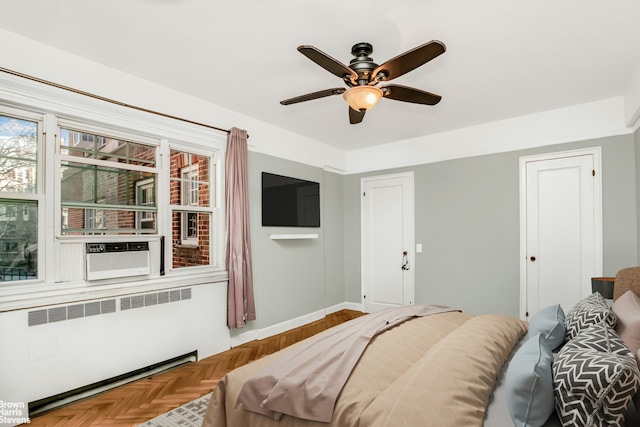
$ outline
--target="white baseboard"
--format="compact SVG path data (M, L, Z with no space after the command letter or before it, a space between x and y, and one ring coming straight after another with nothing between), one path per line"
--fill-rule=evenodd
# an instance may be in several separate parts
M232 348L257 339L258 330L249 330L230 336L230 347Z
M327 308L326 309L326 314L329 314L337 312L345 309L357 311L363 311L363 307L362 303L348 302L343 302Z
M267 327L259 330L258 337L257 339L262 339L282 333L313 322L321 319L325 317L325 310L323 309L314 312Z
M258 340L267 338L305 325L321 319L328 315L344 309L362 311L362 303L344 302L317 311L264 328L246 331L231 337L231 347L235 347L253 340Z

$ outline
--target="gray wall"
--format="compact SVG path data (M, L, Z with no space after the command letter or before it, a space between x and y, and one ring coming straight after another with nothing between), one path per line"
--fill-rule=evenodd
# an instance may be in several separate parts
M325 298L326 308L345 302L344 237L345 230L344 225L343 188L343 176L325 171L322 189L322 200L324 207L322 221L324 240L325 270Z
M416 303L437 303L458 307L470 313L502 313L519 316L519 158L524 156L598 146L602 147L604 275L614 275L620 268L640 264L638 251L639 227L636 172L639 168L640 131L633 135L624 135L507 153L488 155L354 175L343 176L298 163L258 153L249 153L249 175L255 294L258 319L239 332L267 327L345 302L360 303L360 178L413 170L415 181L416 243L423 243L423 253L415 255ZM261 171L297 177L320 182L322 219L320 229L261 227ZM269 238L270 233L319 233L319 239L274 241Z
M519 316L519 160L521 156L598 146L602 146L603 168L603 227L604 275L615 275L618 269L636 264L638 260L638 221L636 212L635 147L633 134L527 150L475 157L355 175L345 177L344 193L345 226L345 259L346 297L348 301L360 302L360 207L359 203L360 179L364 176L381 175L413 170L415 179L416 243L423 243L423 253L417 254L415 263L416 303L438 303L457 307L475 314L493 312Z
M278 324L344 302L343 237L342 176L303 164L250 151L248 163L253 271L257 318L242 329L232 333L237 334ZM319 182L321 187L321 228L310 228L262 227L261 222L261 175L262 171ZM319 239L283 240L272 240L269 234L303 234L318 233Z

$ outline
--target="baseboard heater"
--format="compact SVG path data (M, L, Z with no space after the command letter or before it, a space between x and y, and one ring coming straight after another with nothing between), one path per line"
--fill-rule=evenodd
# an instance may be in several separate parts
M197 360L197 350L189 353L161 362L114 377L72 390L32 402L28 403L29 413L29 417L34 417L86 398L88 398L117 387L137 380L159 374Z

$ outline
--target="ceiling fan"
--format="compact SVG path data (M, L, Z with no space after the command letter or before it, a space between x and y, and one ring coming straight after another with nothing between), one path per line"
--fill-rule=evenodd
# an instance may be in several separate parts
M395 57L380 65L376 64L369 55L374 51L370 43L363 42L355 44L352 48L351 53L355 58L351 60L349 66L345 65L316 48L309 45L298 46L297 50L329 72L341 78L348 87L347 89L340 87L318 91L280 101L281 105L288 105L334 95L342 95L349 105L349 119L351 124L356 124L362 121L367 110L374 107L381 97L400 101L428 105L435 105L441 100L441 96L428 92L406 86L389 84L377 88L378 83L389 81L409 72L435 58L445 52L445 46L441 41L433 40Z

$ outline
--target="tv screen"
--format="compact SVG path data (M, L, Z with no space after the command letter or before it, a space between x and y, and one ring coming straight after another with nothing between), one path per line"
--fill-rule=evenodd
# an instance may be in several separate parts
M320 227L320 204L319 183L300 179L262 172L262 226L300 227Z

